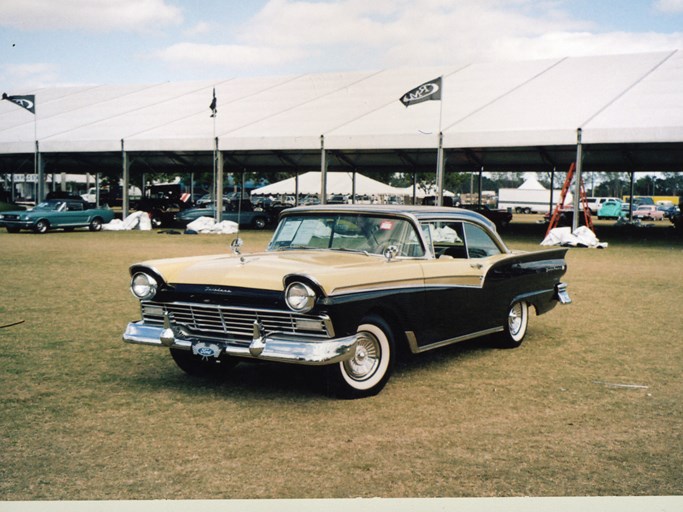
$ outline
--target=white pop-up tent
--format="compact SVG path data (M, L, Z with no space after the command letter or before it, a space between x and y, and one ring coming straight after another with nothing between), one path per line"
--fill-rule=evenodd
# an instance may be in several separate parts
M358 173L344 172L332 172L327 174L327 194L354 194L354 178L355 180L355 194L368 195L402 195L402 190L383 183ZM300 194L321 194L321 172L312 171L252 190L252 195L263 195Z

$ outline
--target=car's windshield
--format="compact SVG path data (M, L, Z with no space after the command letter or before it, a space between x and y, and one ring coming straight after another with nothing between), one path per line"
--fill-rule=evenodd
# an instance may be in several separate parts
M269 251L289 249L326 249L363 252L363 253L383 255L387 248L395 246L399 257L422 257L425 253L413 224L401 218L356 214L323 213L305 215L287 216L282 219L268 247Z
M62 201L48 201L40 203L33 208L35 210L41 210L60 211L64 210L66 206L66 203Z

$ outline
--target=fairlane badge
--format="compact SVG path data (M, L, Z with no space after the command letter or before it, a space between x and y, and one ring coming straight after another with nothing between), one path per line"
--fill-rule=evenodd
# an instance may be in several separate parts
M231 294L232 290L228 288L219 287L211 286L207 286L204 288L204 292L210 293L223 294Z

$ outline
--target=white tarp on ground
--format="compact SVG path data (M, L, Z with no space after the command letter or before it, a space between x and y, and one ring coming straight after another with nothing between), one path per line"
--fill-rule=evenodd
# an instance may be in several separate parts
M403 195L402 190L370 178L359 173L355 173L355 193L361 195ZM353 194L353 187L354 173L348 172L328 172L327 177L326 194ZM257 189L252 190L252 195L270 195L293 194L297 191L296 178L292 177ZM312 171L299 175L298 180L298 194L321 194L321 172Z
M236 234L239 230L239 226L236 222L225 220L217 223L214 218L203 216L189 223L186 228L186 231L207 234Z
M601 248L605 248L609 245L605 242L601 242L591 230L585 226L580 226L573 233L570 227L553 228L546 237L540 244L544 246L554 246L558 245L566 247L578 247Z
M147 231L152 229L151 221L148 212L136 211L123 220L119 219L115 219L110 222L102 226L102 230L113 231L117 231L140 230Z

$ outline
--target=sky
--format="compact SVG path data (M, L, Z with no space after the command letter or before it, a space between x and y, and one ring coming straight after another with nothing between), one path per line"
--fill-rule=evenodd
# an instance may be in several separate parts
M12 94L27 94L41 87L105 84L128 84L220 80L248 76L273 76L425 66L460 65L474 62L519 60L659 51L683 50L683 0L231 0L0 0L0 90Z

